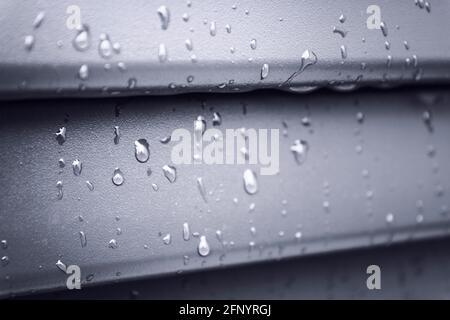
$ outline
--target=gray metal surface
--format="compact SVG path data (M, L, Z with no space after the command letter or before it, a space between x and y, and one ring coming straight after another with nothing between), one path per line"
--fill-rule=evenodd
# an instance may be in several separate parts
M235 9L230 1L183 1L173 2L138 0L124 2L119 0L99 1L80 0L75 3L67 0L30 2L30 1L5 0L0 2L0 99L13 99L41 96L98 96L152 94L171 94L183 92L204 91L230 92L252 90L256 88L279 88L297 91L306 91L317 86L332 86L343 90L362 85L384 86L405 83L449 82L450 76L450 39L444 35L450 28L450 1L430 1L430 10L418 7L413 0L379 1L366 0L276 1L237 1ZM81 22L89 27L90 45L86 51L77 51L72 43L78 31L72 29L74 17L73 5L79 9ZM386 27L386 36L378 29L370 30L367 26L367 8L374 4L380 6L380 18ZM120 52L114 52L107 59L98 54L101 33L106 33L112 43L120 43ZM317 63L310 66L293 78L290 83L285 83L302 65L302 55L307 50L317 57ZM157 10L164 3L170 11L170 21L166 30L162 29ZM158 55L160 43L165 45L168 60L161 62ZM84 63L90 71L86 79L80 79L79 70ZM32 25L40 12L46 13L38 28ZM261 70L264 63L269 66L268 76L261 80ZM346 33L345 37L333 32L333 26ZM193 48L189 51L184 43L191 38ZM26 35L34 37L34 41L25 46ZM211 23L215 23L216 34L211 36ZM346 47L346 58L341 55L341 45ZM251 39L256 39L256 49L251 49ZM117 67L119 62L124 63L126 70ZM346 19L343 23L338 20L342 13ZM226 30L227 24L232 28L230 34ZM182 20L185 13L189 21ZM393 59L388 64L388 56Z
M405 241L447 235L449 230L449 181L450 91L446 88L407 88L393 91L361 91L347 94L318 91L309 95L295 95L272 91L230 95L211 94L111 99L52 100L5 102L0 103L0 240L7 240L8 248L0 248L0 256L9 256L9 263L0 267L0 296L65 287L67 276L54 265L59 258L67 265L75 264L81 267L84 286L136 278L278 259L286 257ZM217 128L279 128L286 135L280 135L280 173L273 176L258 176L259 190L254 196L244 192L242 176L245 169L259 167L246 165L177 165L177 180L171 184L163 175L161 167L169 163L173 142L164 145L159 141L177 128L193 129L193 122L199 114L205 117L208 127L212 126L212 111L222 114L222 124ZM189 241L183 241L183 222L189 222L191 232L206 236L212 251L206 258L198 255L199 238L191 236ZM307 141L310 149L306 161L299 166L289 148L297 138ZM134 141L145 137L150 145L150 160L144 164L137 162L134 153ZM111 180L116 166L124 172L125 184L116 187ZM62 125L68 129L66 142L59 146L54 134ZM204 203L196 184L196 177L203 177L208 200ZM75 158L83 162L81 175L75 176L70 165ZM56 183L63 180L64 197L58 201ZM114 126L119 126L122 134L119 144L114 144ZM81 247L79 231L86 233L87 246ZM112 250L107 243L116 238L118 247ZM61 170L57 160L63 157L67 166ZM164 244L163 237L171 233L171 244ZM90 192L85 180L91 181L95 188ZM216 230L221 230L223 239L218 241ZM302 123L303 117L308 117L310 125ZM152 187L152 182L160 186L157 192ZM149 178L146 171L150 167L153 173ZM249 210L250 203L255 203L255 210Z
M248 299L423 299L450 299L450 286L448 272L450 265L450 257L448 249L450 242L447 238L438 240L395 246L390 246L367 250L354 250L342 253L314 256L307 258L288 259L276 262L187 274L144 280L113 284L76 291L63 291L40 295L30 296L35 299L221 299L227 300ZM366 268L374 263L381 267L381 290L368 290L366 286L367 275Z

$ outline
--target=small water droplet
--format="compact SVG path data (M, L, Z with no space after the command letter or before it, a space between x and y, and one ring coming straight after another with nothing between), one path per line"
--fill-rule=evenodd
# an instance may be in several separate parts
M221 125L222 121L222 119L220 113L216 112L213 113L213 118L212 123L213 121L213 126L217 126Z
M89 75L89 70L88 65L84 64L82 64L78 72L78 75L81 80L84 80L88 79Z
M171 137L169 134L168 136L161 138L160 141L162 144L167 144L171 141Z
M136 88L137 82L136 78L130 78L128 81L128 89L130 89L131 90Z
M209 255L210 253L210 248L205 236L203 234L200 238L199 244L198 247L198 252L200 256L205 257Z
M153 183L152 182L152 187L154 191L158 191L159 188L157 184Z
M58 181L56 184L57 192L57 199L60 200L63 198L63 185L62 181Z
M120 169L118 168L117 167L114 171L112 179L112 183L113 181L114 185L119 186L123 184L124 182L124 178L122 173Z
M189 225L186 221L183 225L183 238L186 242L187 241L190 239L190 230Z
M59 259L56 263L56 265L62 272L66 273L67 269L66 265L60 260Z
M94 190L94 186L93 183L88 180L87 179L86 184L87 186L90 191L93 191Z
M63 158L61 158L58 160L58 164L60 168L64 168L65 166L65 162Z
M24 39L24 45L26 50L31 51L34 45L35 41L35 39L33 35L26 35Z
M8 248L8 244L7 240L1 240L0 244L1 244L2 249L6 249Z
M115 239L111 239L108 244L108 247L112 249L114 249L118 248L118 244L116 240Z
M289 148L294 155L294 157L298 164L302 164L306 160L308 151L309 150L309 146L307 142L302 140L295 140L293 145Z
M266 62L265 65L264 63L261 69L261 80L262 80L266 79L269 74L269 66Z
M189 14L187 13L183 13L182 18L184 22L188 22L189 20Z
M346 59L348 55L347 49L345 45L341 45L340 50L342 59Z
M165 62L167 59L167 52L166 47L162 42L159 46L158 53L158 57L160 62Z
M165 245L169 245L171 242L171 236L170 234L166 234L163 238L163 242Z
M44 11L40 11L42 12L39 12L33 22L33 27L36 29L40 27L44 20L45 16L45 12Z
M357 112L356 117L356 118L358 122L358 123L362 124L364 121L365 117L364 113L360 112Z
M254 211L256 206L255 203L251 203L249 206L249 212L253 212Z
M388 33L388 30L386 24L383 22L380 23L380 28L384 37L387 37Z
M164 165L162 169L165 177L169 180L170 183L174 183L176 181L177 175L176 168L172 166L166 165Z
M244 184L244 188L247 193L251 195L255 194L258 190L258 184L257 179L255 174L252 170L248 169L247 168L244 172L243 176Z
M148 161L150 153L149 149L149 145L146 139L139 139L134 142L135 148L135 156L138 162L144 163Z
M298 230L295 234L295 238L296 240L300 240L302 237L302 233L299 231Z
M61 145L65 142L66 138L66 129L65 127L61 127L58 131L58 132L55 133L57 142Z
M394 221L394 215L392 213L388 213L386 216L386 221L388 224L392 224Z
M342 23L344 23L346 20L346 18L342 13L339 18L339 22Z
M79 234L80 237L81 247L86 247L87 243L87 239L85 233L82 231L80 231Z
M198 177L197 180L197 186L200 193L202 197L206 204L207 200L205 186L204 187L203 179L200 177Z
M185 41L185 45L187 49L187 50L192 51L193 49L193 44L191 39L186 39Z
M73 172L75 176L79 176L81 174L82 170L82 162L80 160L76 159L72 162L72 164Z
M165 6L161 6L157 9L157 13L160 19L161 23L161 27L163 30L167 30L170 22L170 13L169 9Z
M225 28L227 32L227 33L231 33L231 26L228 24L226 24Z
M119 143L120 139L120 131L119 126L114 126L114 139L113 139L115 144L117 145Z
M216 24L215 21L212 21L210 24L210 34L211 36L215 36L217 32L216 28Z
M257 47L257 40L255 39L251 39L250 44L251 49L255 50Z
M194 80L194 76L190 75L187 77L187 82L190 83L192 83Z

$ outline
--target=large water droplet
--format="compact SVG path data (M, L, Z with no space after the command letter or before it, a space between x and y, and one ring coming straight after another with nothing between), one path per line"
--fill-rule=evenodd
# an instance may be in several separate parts
M144 163L148 161L150 153L149 149L149 145L146 139L140 139L134 142L135 146L135 156L138 161L142 163Z
M210 248L205 236L203 234L200 238L200 239L198 247L198 252L200 256L204 257L208 256L210 252Z
M72 166L74 175L79 176L81 174L82 170L82 162L80 160L76 159L72 162Z
M89 28L87 25L83 25L77 30L77 34L74 39L72 43L75 49L79 51L84 51L88 49L90 45L90 35Z
M157 11L159 17L161 22L161 27L163 30L167 30L168 27L170 22L170 13L169 9L165 6L160 6Z
M244 172L243 176L244 184L244 188L247 193L251 195L255 194L258 190L258 186L257 179L255 174L252 170L248 169L247 168Z
M169 180L170 183L174 183L175 182L177 177L176 168L172 166L166 165L164 165L162 169L165 177Z
M114 171L112 179L112 183L113 181L114 185L119 186L123 184L124 182L124 178L122 173L120 169L118 168L117 167Z
M112 56L113 52L113 47L110 40L108 35L106 34L101 34L100 37L99 47L98 48L100 56L104 58L109 58Z

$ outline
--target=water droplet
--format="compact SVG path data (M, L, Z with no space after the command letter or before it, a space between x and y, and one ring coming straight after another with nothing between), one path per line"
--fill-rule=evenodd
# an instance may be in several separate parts
M81 247L86 247L87 243L87 239L85 233L82 231L80 231L79 234L80 237Z
M425 110L422 114L422 118L427 129L431 134L434 130L433 131L432 118L432 114L430 110Z
M385 41L385 48L386 50L390 50L390 42L389 41Z
M152 182L152 187L154 191L158 191L159 188L157 184L153 183Z
M188 265L189 263L189 259L190 261L189 256L185 255L183 257L183 261L184 265Z
M72 43L75 49L79 51L84 51L88 49L90 45L90 34L89 27L86 25L82 25L82 26L78 28L77 33Z
M200 193L202 197L206 204L207 200L205 186L204 187L203 179L200 177L198 177L197 180L197 186Z
M215 36L217 32L216 28L216 24L215 21L212 21L210 24L210 34L211 36Z
M261 69L261 80L264 80L269 74L269 66L266 62L265 65L264 63Z
M137 82L136 78L130 78L128 81L128 89L130 89L131 90L136 88Z
M258 190L258 186L257 179L255 174L252 170L248 169L247 168L244 172L243 176L244 184L244 188L247 193L251 195L255 194Z
M384 37L387 37L388 33L388 30L386 24L383 22L380 23L380 28Z
M83 64L80 68L78 72L78 75L81 80L85 80L88 79L89 75L89 69L87 65L85 64Z
M191 39L186 39L185 41L185 45L187 49L187 50L192 51L193 49L193 44Z
M213 118L212 123L213 121L213 126L217 126L221 125L222 121L222 119L220 113L216 112L213 113Z
M365 117L364 113L360 112L357 112L356 117L356 118L358 122L358 123L362 124L364 121Z
M63 198L63 185L62 181L58 181L56 184L57 192L57 199L60 200Z
M171 242L171 236L170 234L166 234L163 238L163 242L165 245L169 245Z
M150 153L149 149L149 145L146 139L139 139L134 142L135 148L135 156L138 162L144 163L148 161Z
M403 41L404 46L406 50L409 50L410 48L408 41L404 40L406 41Z
M170 13L169 9L165 6L160 6L157 11L157 13L160 19L161 23L161 27L163 30L167 30L169 25L170 19Z
M81 174L82 168L82 162L80 160L76 159L72 162L72 166L74 175L79 176Z
M257 41L256 39L252 39L250 42L250 45L251 49L255 50L257 47Z
M306 159L309 148L309 146L307 142L302 140L295 140L293 145L289 148L294 155L294 157L298 164L303 164Z
M200 239L198 247L198 252L200 256L204 257L208 256L210 252L210 248L205 236L203 234L200 238Z
M113 48L110 40L108 35L103 33L103 34L100 35L100 40L98 49L99 51L100 56L104 58L109 58L112 56L113 52Z
M225 28L227 32L227 33L231 33L231 26L228 24L226 24Z
M301 63L299 69L288 78L282 85L286 85L288 84L296 77L309 67L317 63L317 58L316 54L312 51L308 50L305 50L302 55L301 59Z
M254 211L256 206L255 203L251 203L249 206L249 212L250 212Z
M162 169L165 177L169 180L170 183L174 183L175 182L177 177L176 168L172 166L166 165L164 165Z
M61 158L58 160L58 164L60 168L64 168L65 166L65 162L63 158Z
M66 129L65 127L61 127L58 131L58 132L55 133L57 142L61 145L65 142L66 138Z
M159 46L158 53L158 57L160 62L165 62L167 59L167 51L165 46L162 42Z
M117 145L119 143L120 139L120 133L119 126L114 126L114 143Z
M34 45L35 41L35 39L33 35L26 35L24 39L24 45L26 50L31 51Z
M190 75L187 77L187 82L190 83L192 83L194 80L194 76Z
M93 183L88 180L87 179L86 184L87 186L90 191L93 191L94 190L94 186Z
M42 12L39 12L33 22L33 27L36 29L40 27L43 22L43 21L45 17L45 12L41 11Z
M118 62L117 65L118 69L123 72L126 71L127 67L126 69L126 64L123 62Z
M171 141L171 137L169 134L168 136L161 138L160 141L162 144L167 144Z
M344 23L346 20L346 18L342 13L339 18L339 22L342 23Z
M186 242L187 241L190 239L190 230L189 225L186 221L183 225L183 238Z
M187 13L183 13L182 17L183 21L188 22L189 20L189 15Z
M111 239L108 244L108 247L112 249L114 249L118 248L118 244L116 240L115 239Z
M7 240L1 240L0 244L1 244L2 249L6 249L8 248L8 244Z
M122 173L120 169L118 168L117 167L114 171L112 179L112 183L113 181L114 185L119 186L123 184L124 182L124 178Z
M295 233L295 238L296 240L300 240L302 237L302 233L299 231Z
M62 272L66 273L67 269L66 265L60 260L59 259L56 263L56 265Z
M394 215L392 213L388 213L386 216L386 221L388 224L392 224L394 221Z
M342 59L346 59L348 55L346 46L345 45L341 45L340 50Z
M421 214L418 214L416 217L416 222L419 224L423 222L424 218L425 217Z

